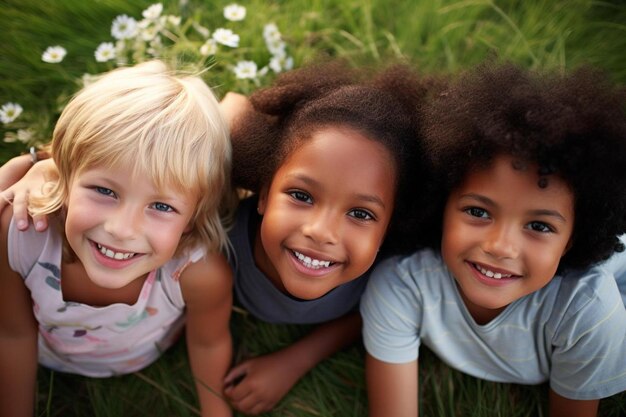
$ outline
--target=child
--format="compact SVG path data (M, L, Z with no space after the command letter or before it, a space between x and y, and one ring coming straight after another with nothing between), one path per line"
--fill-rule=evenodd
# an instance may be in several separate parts
M225 393L234 407L249 415L271 410L299 379L322 360L355 341L360 335L359 301L371 267L386 236L385 248L399 247L410 207L426 197L426 193L407 194L408 183L423 177L421 164L408 165L409 156L416 154L416 110L429 86L405 68L395 67L372 79L359 72L333 63L285 73L272 87L253 93L251 103L241 95L228 94L221 104L233 124L233 175L235 185L256 193L240 203L235 224L229 235L233 248L231 263L235 273L234 289L238 302L254 316L266 322L317 325L311 333L280 351L247 360L235 366L224 379Z
M237 301L255 317L270 323L317 324L311 333L280 351L244 361L233 368L225 379L225 393L237 409L253 415L271 409L299 379L320 361L353 342L360 336L360 319L357 308L368 274L387 233L395 236L398 231L389 226L391 218L401 218L407 213L405 200L400 199L407 179L419 177L421 165L407 166L407 158L416 144L415 110L424 92L414 75L405 69L390 69L372 81L360 80L361 75L336 64L297 70L284 75L271 87L251 95L253 109L236 118L232 135L235 184L256 194L240 203L236 223L229 235L234 248L235 292Z
M550 416L595 416L599 399L626 390L626 311L612 272L596 264L623 247L617 237L626 231L626 121L623 96L593 71L584 70L565 77L537 77L508 65L480 70L462 78L432 101L423 114L426 152L433 160L434 177L442 180L439 186L443 193L438 220L441 228L430 240L432 248L405 258L393 258L376 267L362 301L370 416L416 416L418 412L418 347L423 342L448 365L476 377L499 382L534 384L550 381Z
M177 339L185 317L188 351L203 415L231 416L230 408L221 397L222 381L231 361L231 340L229 330L232 280L229 265L219 251L226 248L227 236L220 223L219 208L228 189L231 153L227 127L221 117L215 97L199 77L168 74L164 65L156 61L110 72L78 93L65 108L53 132L52 153L60 175L50 192L29 202L31 213L50 215L51 227L44 233L29 231L19 234L11 220L11 210L4 210L1 220L0 365L0 415L21 416L32 415L38 356L40 364L55 370L95 377L105 377L134 372L150 364Z

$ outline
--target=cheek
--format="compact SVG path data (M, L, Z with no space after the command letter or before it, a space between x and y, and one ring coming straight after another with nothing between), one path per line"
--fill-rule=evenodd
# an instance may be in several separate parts
M65 224L65 228L66 234L69 238L72 234L76 233L81 232L91 227L96 220L95 215L83 215L84 211L81 210L73 205L71 205L66 209Z
M445 216L443 221L441 245L441 253L444 261L450 258L460 251L464 239L464 235L461 231L461 226L448 216Z
M563 254L565 247L559 246L546 250L546 248L541 248L539 247L535 249L532 258L535 259L534 265L541 270L542 274L548 278L552 278L556 272Z

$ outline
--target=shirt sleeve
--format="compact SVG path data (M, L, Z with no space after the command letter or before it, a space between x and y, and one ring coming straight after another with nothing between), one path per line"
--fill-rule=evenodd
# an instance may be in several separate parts
M550 380L550 385L553 390L564 397L579 400L586 400L604 398L626 390L626 311L613 276L601 268L592 268L583 278L586 282L578 286L574 296L570 296L562 306L563 318L554 336ZM569 277L565 276L563 281L572 288L580 277Z
M407 363L417 359L420 342L419 333L421 318L421 303L419 295L407 265L411 262L411 258L392 258L383 262L374 269L362 299L360 308L363 319L363 338L366 349L370 355L381 361L392 363Z

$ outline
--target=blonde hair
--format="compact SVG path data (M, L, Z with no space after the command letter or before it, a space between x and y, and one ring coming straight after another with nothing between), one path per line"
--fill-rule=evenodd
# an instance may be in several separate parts
M203 245L210 251L227 249L228 241L220 216L231 217L234 207L230 184L231 152L228 128L220 113L218 102L209 88L198 76L173 74L161 61L153 61L130 67L113 70L77 93L64 109L54 130L51 148L52 156L58 168L60 178L42 200L32 202L30 209L32 214L51 214L60 211L67 202L71 184L76 174L87 168L96 167L114 167L123 164L133 167L135 174L150 176L157 188L168 186L182 190L198 197L197 204L192 220L192 230L181 238L177 252L196 245Z

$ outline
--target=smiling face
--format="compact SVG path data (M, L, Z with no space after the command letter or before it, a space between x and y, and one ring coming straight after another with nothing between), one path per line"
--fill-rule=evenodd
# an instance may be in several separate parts
M255 248L255 260L258 266L280 290L300 299L314 299L322 296L334 288L360 276L370 268L382 243L393 209L396 179L395 165L388 150L382 145L349 128L329 127L314 133L311 138L291 153L275 174L268 190L260 193L259 210L263 217Z
M462 296L469 311L479 323L487 322L496 316L510 303L545 286L555 274L561 257L566 251L572 234L574 221L574 201L572 193L564 181L554 175L548 176L548 185L544 189L538 186L539 178L536 167L531 166L524 170L513 169L513 159L500 155L488 168L471 171L462 185L450 193L444 212L442 243L442 255L444 261L456 280Z
M130 168L118 167L114 169L100 168L86 169L76 174L70 187L65 226L67 240L93 283L103 288L114 289L122 288L137 279L142 279L151 271L163 265L173 256L194 212L196 201L189 195L171 188L157 189L146 175L134 175Z

